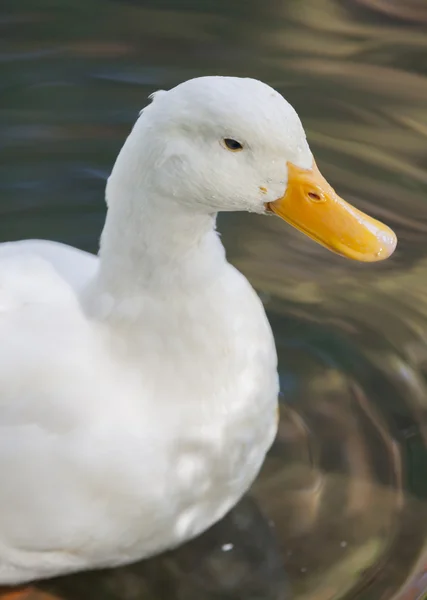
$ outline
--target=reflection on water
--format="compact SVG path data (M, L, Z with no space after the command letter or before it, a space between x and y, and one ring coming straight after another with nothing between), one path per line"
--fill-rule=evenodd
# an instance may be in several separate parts
M424 0L234 0L87 1L49 0L6 0L0 16L1 39L0 238L47 237L95 250L104 215L103 188L107 174L129 128L150 92L196 75L211 73L250 75L273 84L295 105L303 120L321 169L348 200L394 227L401 241L393 258L384 264L356 265L336 257L274 219L228 214L219 220L230 256L262 293L277 339L283 396L279 437L253 490L223 522L179 551L116 571L79 575L48 582L45 587L62 598L180 600L211 599L332 600L358 598L377 600L417 600L427 593L427 251L427 109L427 9Z

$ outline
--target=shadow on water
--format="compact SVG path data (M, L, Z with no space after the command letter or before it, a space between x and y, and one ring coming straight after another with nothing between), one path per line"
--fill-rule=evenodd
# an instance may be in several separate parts
M247 275L261 293L273 325L279 353L282 388L280 433L253 491L221 523L180 550L130 567L58 579L41 586L64 599L134 600L259 599L274 600L417 600L427 591L427 243L427 111L427 9L424 0L234 0L140 0L37 0L4 0L1 11L0 239L35 237L55 239L95 251L104 216L103 186L116 154L149 93L191 77L210 73L247 75L263 79L281 91L299 111L322 170L347 199L393 226L401 240L394 257L383 265L354 265L330 254L273 219L241 215L224 215L219 221L231 260Z

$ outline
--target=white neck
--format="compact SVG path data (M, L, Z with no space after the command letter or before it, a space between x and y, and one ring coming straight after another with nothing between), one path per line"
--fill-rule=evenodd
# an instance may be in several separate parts
M216 267L225 261L224 250L215 230L216 215L197 213L169 199L147 194L138 189L137 210L130 210L136 203L128 198L120 198L111 202L101 240L99 282L101 289L121 298L140 294L149 289L166 290L176 286L182 287L201 284L214 274Z
M89 293L92 299L109 296L116 305L126 300L146 295L153 297L168 295L173 302L174 292L180 290L185 296L209 284L226 262L224 249L215 230L216 215L181 203L174 197L166 197L158 178L155 166L156 157L162 156L162 148L152 151L157 139L141 146L140 139L147 139L147 120L142 115L127 139L117 159L107 184L106 195L108 210L105 226L102 234L100 252L100 267L96 280Z

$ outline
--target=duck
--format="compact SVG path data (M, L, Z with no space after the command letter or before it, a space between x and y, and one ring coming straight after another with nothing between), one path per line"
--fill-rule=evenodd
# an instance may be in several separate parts
M275 438L278 421L278 364L273 334L262 303L247 279L228 260L215 224L218 212L241 211L279 217L328 249L354 261L373 262L389 258L397 245L393 230L342 200L319 172L297 112L280 93L265 83L250 78L207 76L186 81L169 90L156 91L138 117L117 158L106 186L107 213L97 256L57 242L34 240L1 243L0 253L0 461L0 586L25 586L35 581L78 571L125 565L174 548L203 532L227 514L252 485Z

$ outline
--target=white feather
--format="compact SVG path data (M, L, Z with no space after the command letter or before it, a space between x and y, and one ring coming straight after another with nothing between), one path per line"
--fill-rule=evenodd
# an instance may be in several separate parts
M226 261L224 250L214 228L217 210L249 210L262 213L265 200L280 196L286 187L286 161L291 159L303 166L311 163L311 155L297 114L278 93L258 81L229 78L201 78L157 95L142 113L119 156L107 186L108 213L99 258L60 244L38 240L0 245L0 584L12 584L82 569L127 563L172 547L201 532L225 514L251 485L275 436L278 384L275 345L262 305L246 279ZM235 155L220 145L224 136L242 139L245 151ZM268 187L267 199L259 187Z

